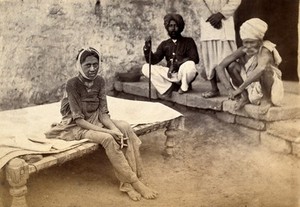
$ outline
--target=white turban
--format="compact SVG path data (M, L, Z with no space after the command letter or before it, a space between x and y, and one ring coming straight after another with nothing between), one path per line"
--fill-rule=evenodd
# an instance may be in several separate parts
M267 23L262 20L258 18L253 18L246 21L241 25L240 30L240 36L242 40L247 39L257 39L262 40L268 28L268 27Z

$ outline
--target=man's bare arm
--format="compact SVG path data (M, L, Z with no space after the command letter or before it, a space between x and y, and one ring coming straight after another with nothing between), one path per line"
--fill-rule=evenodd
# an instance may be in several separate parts
M244 90L247 86L253 82L258 81L263 73L266 69L269 64L270 64L273 59L273 57L271 53L268 49L264 48L262 48L262 50L260 54L258 56L258 64L256 68L251 72L247 78L239 88L240 91Z
M227 90L233 90L233 89L225 73L226 68L233 62L237 60L237 59L245 54L243 50L243 47L241 47L239 48L231 54L222 60L222 62L216 67L216 71L220 80Z

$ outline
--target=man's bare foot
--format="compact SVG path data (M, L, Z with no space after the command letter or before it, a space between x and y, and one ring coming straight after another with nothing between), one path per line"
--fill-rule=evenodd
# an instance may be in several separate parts
M132 185L137 192L141 194L144 198L149 199L155 199L158 195L159 194L155 191L151 189L144 185L141 181L137 181L137 182L132 183Z
M259 106L259 114L266 114L271 107L273 105L270 101L266 100L263 99L261 102L261 104Z
M250 103L249 99L247 98L242 97L242 98L238 100L234 106L234 110L239 110L245 106L246 104Z
M132 189L132 190L125 192L128 194L129 198L135 201L137 201L141 200L141 196L142 198L141 194Z

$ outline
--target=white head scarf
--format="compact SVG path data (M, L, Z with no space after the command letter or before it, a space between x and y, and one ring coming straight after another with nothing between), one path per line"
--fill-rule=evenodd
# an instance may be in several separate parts
M87 47L89 48L84 48L79 51L79 55L78 53L76 60L77 59L76 65L75 66L77 70L83 77L89 80L94 80L92 79L87 77L84 73L82 69L82 67L80 61L81 57L84 52L94 52L98 55L99 59L99 64L100 62L100 53L95 49L91 47ZM96 76L95 77L96 79Z
M240 36L242 40L247 39L251 39L262 40L268 28L268 27L267 23L262 20L258 18L253 18L246 21L241 25L240 30Z

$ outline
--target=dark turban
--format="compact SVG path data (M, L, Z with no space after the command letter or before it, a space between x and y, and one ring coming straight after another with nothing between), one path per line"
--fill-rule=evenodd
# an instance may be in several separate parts
M185 24L183 19L181 15L172 13L168 14L164 17L164 25L167 30L167 28L171 20L174 20L176 22L179 29L180 34L184 29Z

